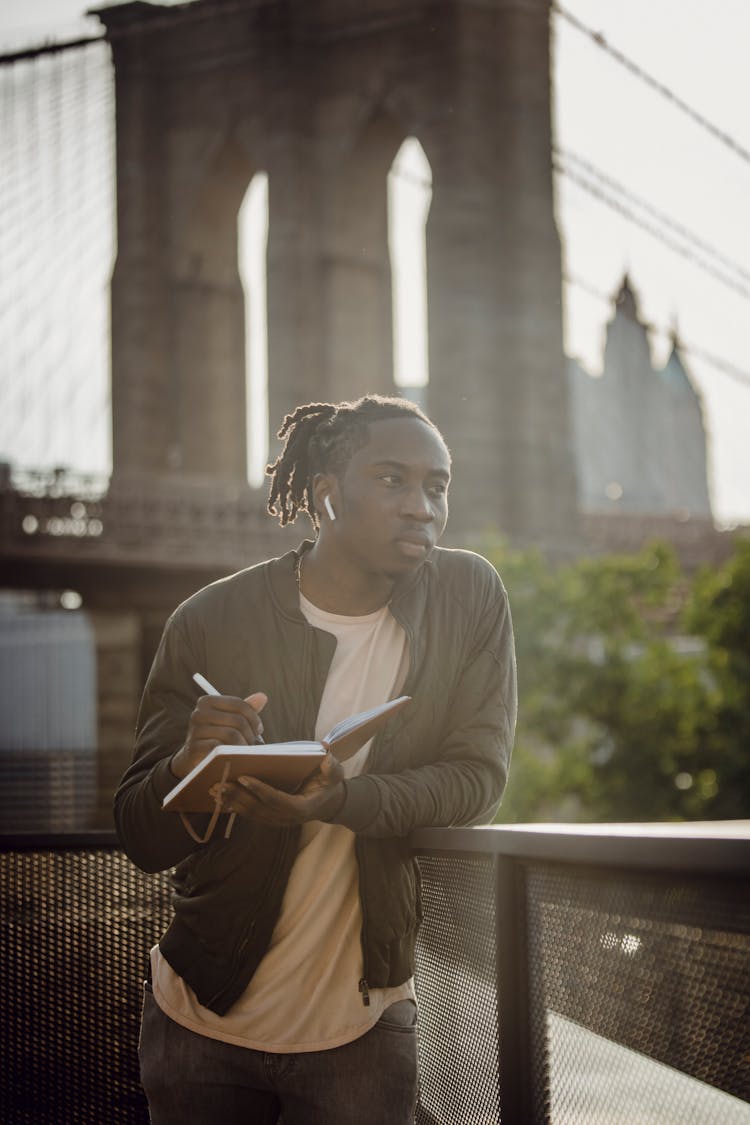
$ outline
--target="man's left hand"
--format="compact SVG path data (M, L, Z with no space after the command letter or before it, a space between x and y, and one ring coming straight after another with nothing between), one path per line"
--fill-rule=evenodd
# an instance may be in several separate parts
M225 811L277 826L286 826L305 823L314 820L326 821L335 815L343 803L344 791L342 783L344 775L340 762L329 752L315 775L297 793L287 793L250 776L240 777L237 782L227 787L223 806Z

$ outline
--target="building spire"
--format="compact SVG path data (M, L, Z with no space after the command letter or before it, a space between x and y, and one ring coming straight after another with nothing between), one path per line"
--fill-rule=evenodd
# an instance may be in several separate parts
M620 289L615 298L614 302L617 315L623 315L634 321L639 322L637 300L627 271L623 276L623 278Z

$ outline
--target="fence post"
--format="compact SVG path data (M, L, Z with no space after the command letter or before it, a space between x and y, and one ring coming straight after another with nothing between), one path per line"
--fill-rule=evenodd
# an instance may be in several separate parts
M545 1095L543 1107L534 1104L534 1048L541 1053L546 1049L545 1043L534 1044L533 1039L528 952L528 921L523 864L510 856L495 855L496 952L496 987L498 1023L499 1099L502 1125L538 1125L549 1120L547 1100Z

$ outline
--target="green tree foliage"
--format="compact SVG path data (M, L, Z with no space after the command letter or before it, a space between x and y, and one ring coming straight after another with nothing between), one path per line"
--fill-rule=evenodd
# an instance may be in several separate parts
M719 780L717 791L709 804L709 812L715 816L742 817L750 816L750 539L739 540L734 556L727 565L718 570L706 569L700 572L694 583L685 613L686 627L706 639L709 697L700 730L705 756L716 766Z
M673 820L750 816L750 544L741 544L728 566L689 580L669 547L655 543L636 555L581 559L556 568L537 553L513 551L494 543L485 552L502 574L511 599L518 653L520 714L511 779L499 819L506 822L549 820Z

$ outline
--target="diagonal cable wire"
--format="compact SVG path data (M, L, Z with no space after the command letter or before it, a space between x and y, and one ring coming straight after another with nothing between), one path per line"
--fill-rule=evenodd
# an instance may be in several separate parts
M661 211L647 200L637 195L624 186L621 182L614 179L590 162L572 151L553 146L553 152L564 160L571 161L603 184L643 210L673 232L714 259L725 268L737 274L741 280L750 284L750 271L728 257L688 228L672 219L669 215Z
M557 2L553 2L552 11L559 16L605 51L621 65L670 102L697 124L732 151L746 163L750 163L750 152L733 137L693 108L668 87L650 74L619 50L611 45L602 33L593 30Z
M693 253L689 248L661 229L646 221L626 204L615 198L599 184L587 179L571 169L566 167L559 161L552 161L556 171L577 185L585 191L665 245L675 253L684 258L743 298L750 300L750 289L719 270L709 261L702 259Z

